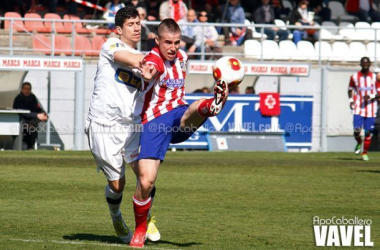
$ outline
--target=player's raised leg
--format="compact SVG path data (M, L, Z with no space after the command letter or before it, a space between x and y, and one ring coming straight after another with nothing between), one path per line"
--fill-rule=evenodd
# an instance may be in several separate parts
M223 109L224 105L227 100L228 96L228 85L222 80L220 80L215 83L214 92L214 97L207 99L203 98L196 101L191 104L186 111L181 119L181 128L189 128L193 131L186 131L189 132L193 132L209 117L216 116Z

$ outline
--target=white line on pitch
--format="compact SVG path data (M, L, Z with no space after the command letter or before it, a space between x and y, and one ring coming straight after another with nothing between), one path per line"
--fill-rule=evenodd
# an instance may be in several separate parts
M14 241L24 242L41 243L55 243L60 244L79 245L94 245L99 246L116 247L120 247L131 248L127 245L120 244L100 243L90 243L80 242L64 241L60 241L54 240L48 241L33 239L12 239L12 238L9 240ZM159 248L147 246L147 249L164 250L179 250L177 249L163 248Z

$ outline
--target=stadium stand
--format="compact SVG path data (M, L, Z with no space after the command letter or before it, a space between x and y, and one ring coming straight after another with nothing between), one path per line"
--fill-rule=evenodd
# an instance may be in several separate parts
M338 22L343 20L346 21L354 21L358 19L357 17L350 15L347 14L342 3L338 1L330 1L328 4L328 6L331 11L331 19L334 20L338 21Z
M26 30L25 26L24 25L23 21L19 20L14 20L13 26L12 28L17 31L20 32L25 32ZM9 18L22 18L20 14L16 12L6 12L4 16L4 17ZM11 22L12 21L5 21L4 24L4 29L8 30L10 28Z
M90 41L86 36L80 35L75 35L74 40L75 38L74 47L74 52L76 56L90 55L88 54L90 54L92 50L92 46Z
M375 54L378 59L380 58L380 44L378 43L375 50L375 42L372 42L368 43L366 47L367 47L367 51L370 56L370 59L373 61L375 57Z
M356 36L358 40L364 40L368 41L370 40L374 40L375 36L375 34L374 30L371 29L371 25L367 22L356 22L355 24Z
M297 48L294 42L288 40L286 41L281 41L279 44L280 54L280 58L286 60L286 59L293 60L295 56L298 52L297 53Z
M42 53L41 52L47 55L50 55L51 53L51 41L46 35L42 34L35 34L37 35L33 36L33 48L34 52L38 53Z
M337 41L332 44L332 50L333 50L331 55L330 60L335 61L349 61L350 54L350 50L348 45L344 42Z
M262 43L263 57L264 59L269 60L280 59L280 50L278 46L277 42L276 42L272 40L264 40Z
M355 61L359 61L363 56L367 56L368 57L369 55L366 48L364 44L360 42L353 42L349 44L350 51L350 55L349 60Z
M75 31L78 33L90 33L92 32L84 27L82 22L76 22L74 23ZM65 14L63 18L65 20L73 20L78 21L81 19L78 16L74 15ZM66 28L70 29L70 31L72 31L73 23L65 22L64 24Z
M66 37L62 35L56 35L55 38L55 55L59 55L61 54L68 55L66 56L72 55L73 51L72 47L71 42L68 37Z
M256 40L246 40L244 43L244 54L245 58L254 58L259 59L261 56L261 43Z
M58 33L71 33L71 27L69 28L66 26L65 26L63 22L59 22L59 20L62 20L60 16L58 14L54 13L47 13L44 15L44 19L47 20L55 20L54 24L55 30ZM52 32L52 29L53 23L49 21L45 21L45 27L48 33Z
M325 41L320 42L322 43L316 42L314 45L315 50L317 55L321 54L321 60L325 61L330 59L332 53L332 49L331 45L327 42Z
M107 39L103 36L101 36L97 35L93 37L91 41L91 47L92 49L89 53L87 50L86 55L91 56L98 56L100 52L102 46L106 40Z
M25 20L24 23L25 26L27 31L32 32L48 32L42 20L42 18L39 14L35 13L26 13L24 17L27 19L35 19L40 21L35 21Z
M318 55L317 55L313 45L311 42L307 41L299 41L297 44L297 51L298 51L296 59L306 60L316 60L318 59Z

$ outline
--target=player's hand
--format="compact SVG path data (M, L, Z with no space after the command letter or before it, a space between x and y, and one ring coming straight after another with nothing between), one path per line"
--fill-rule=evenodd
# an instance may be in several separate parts
M48 119L48 117L46 113L39 113L38 115L37 113L37 118L42 121L47 121Z
M156 68L152 65L147 64L143 63L142 64L140 68L142 77L145 81L149 81L153 79L157 72Z
M354 106L354 102L350 102L350 109L353 110L355 105Z

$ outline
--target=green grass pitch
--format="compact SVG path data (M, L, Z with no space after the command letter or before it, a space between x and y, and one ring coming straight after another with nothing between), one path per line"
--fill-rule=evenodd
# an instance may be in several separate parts
M162 236L160 242L147 244L146 249L283 249L316 249L313 231L313 217L327 218L336 217L372 219L371 239L374 243L374 249L380 249L380 153L370 153L370 162L364 162L352 153L306 153L212 152L168 152L165 162L161 165L156 185L157 191L153 212ZM24 249L115 249L130 248L120 242L114 234L104 197L105 178L102 173L97 174L94 160L89 152L56 152L48 151L18 152L6 151L0 153L0 250ZM136 181L129 167L127 174L127 185L122 205L122 210L127 224L133 229L134 223L131 199Z

